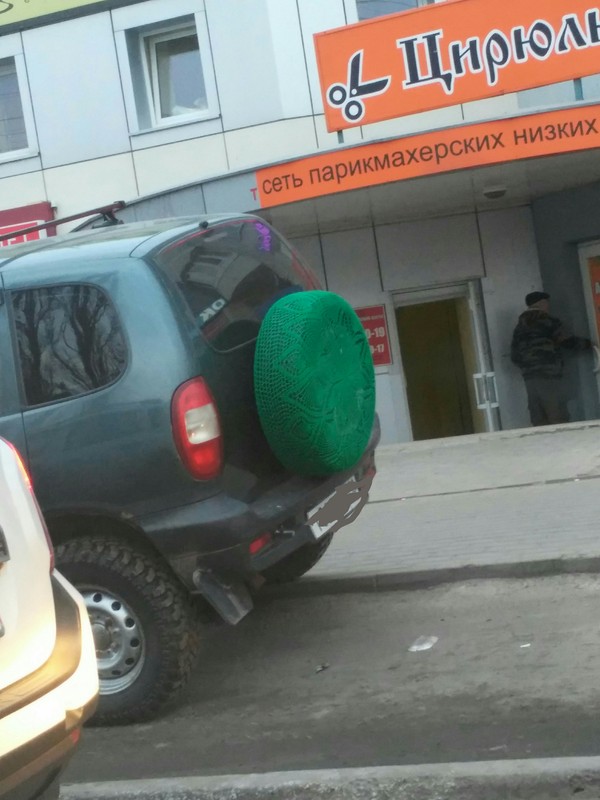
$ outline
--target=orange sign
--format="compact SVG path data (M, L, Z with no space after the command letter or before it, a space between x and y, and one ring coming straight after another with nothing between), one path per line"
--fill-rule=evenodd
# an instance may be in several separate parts
M333 131L572 79L597 73L600 41L600 9L586 0L450 0L317 34L314 39L328 131Z
M256 174L260 204L263 208L370 186L474 167L572 152L600 147L600 105L567 109L453 128L330 152L258 170Z

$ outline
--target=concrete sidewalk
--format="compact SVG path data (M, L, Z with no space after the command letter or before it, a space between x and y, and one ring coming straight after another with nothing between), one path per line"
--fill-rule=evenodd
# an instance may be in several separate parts
M426 584L473 577L516 576L600 570L600 531L598 505L600 494L600 421L415 443L381 448L378 454L378 475L373 485L370 502L355 524L339 532L325 557L308 576L294 586L294 592L390 587L394 585Z

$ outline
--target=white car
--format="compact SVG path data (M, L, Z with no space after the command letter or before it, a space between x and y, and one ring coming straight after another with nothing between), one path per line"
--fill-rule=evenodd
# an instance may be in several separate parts
M13 800L54 799L59 795L59 776L75 749L83 724L92 714L97 700L98 680L95 648L87 611L80 595L54 568L53 550L25 468L16 449L0 438L0 798Z

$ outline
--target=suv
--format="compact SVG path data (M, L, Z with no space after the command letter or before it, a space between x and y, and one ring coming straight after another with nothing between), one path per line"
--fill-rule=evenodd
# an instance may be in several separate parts
M284 466L267 440L258 414L254 383L255 352L262 319L275 302L295 292L318 289L317 281L292 248L262 220L245 214L215 217L174 219L85 230L0 249L0 434L25 452L62 572L82 592L93 627L100 681L99 723L122 723L151 718L187 679L198 650L198 594L230 624L238 623L252 608L252 594L263 582L297 579L320 559L337 529L355 518L364 504L375 472L374 452L380 433L372 412L360 452L349 467L316 478ZM327 413L335 421L339 413L334 406Z
M54 569L52 546L32 491L28 475L18 454L11 445L0 439L0 798L19 800L58 798L58 777L75 748L83 724L93 712L98 692L98 680L93 640L84 602L72 586Z

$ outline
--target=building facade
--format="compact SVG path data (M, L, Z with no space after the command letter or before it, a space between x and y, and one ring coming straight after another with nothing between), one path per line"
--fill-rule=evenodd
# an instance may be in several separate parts
M552 295L553 309L574 332L599 340L595 293L600 290L600 121L600 77L592 75L333 131L327 130L313 35L370 20L373 26L385 16L436 3L396 0L48 0L42 16L32 2L0 2L0 233L40 219L59 218L121 199L129 205L118 215L125 220L229 211L256 212L277 226L308 259L327 288L344 295L362 316L373 346L383 441L389 443L528 426L524 383L509 357L511 333L527 292L542 288ZM572 420L599 417L598 385L593 357L587 354L568 363ZM529 144L537 136L546 149L503 152L502 142Z

